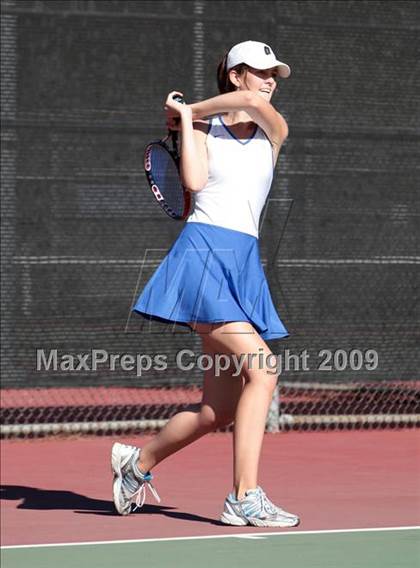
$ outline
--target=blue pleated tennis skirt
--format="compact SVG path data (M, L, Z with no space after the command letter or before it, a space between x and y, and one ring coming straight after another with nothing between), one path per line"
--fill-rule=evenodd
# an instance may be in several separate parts
M144 288L133 307L133 311L148 319L188 326L188 322L210 323L236 321L246 321L251 323L263 339L283 338L290 335L278 315L272 299L267 280L261 263L258 239L246 233L200 222L187 222L168 252Z

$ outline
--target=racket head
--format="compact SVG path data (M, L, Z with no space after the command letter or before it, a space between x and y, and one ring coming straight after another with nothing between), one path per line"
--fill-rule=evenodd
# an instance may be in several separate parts
M191 194L183 186L180 179L179 168L179 157L176 144L177 136L176 132L169 132L164 139L152 142L147 145L144 152L144 168L148 183L153 195L165 213L170 217L177 220L183 220L189 215L191 208ZM171 149L166 141L171 137L173 148Z

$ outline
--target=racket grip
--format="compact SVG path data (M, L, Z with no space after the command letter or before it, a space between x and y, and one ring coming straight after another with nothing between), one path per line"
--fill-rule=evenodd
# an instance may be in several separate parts
M186 101L179 95L174 95L172 98L176 101L182 104L186 104ZM179 117L175 118L176 125L180 124L180 118Z
M172 98L176 101L182 104L186 104L185 100L179 95L174 95Z

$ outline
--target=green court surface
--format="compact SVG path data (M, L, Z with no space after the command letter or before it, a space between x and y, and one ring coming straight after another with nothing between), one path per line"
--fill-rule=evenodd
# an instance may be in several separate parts
M339 531L320 531L285 533L254 533L245 535L217 537L200 537L146 541L77 544L6 548L2 550L2 568L54 568L114 568L119 565L128 568L138 568L143 565L149 568L201 568L228 567L235 568L285 566L289 563L294 568L420 568L420 532L417 528L397 529L366 529Z

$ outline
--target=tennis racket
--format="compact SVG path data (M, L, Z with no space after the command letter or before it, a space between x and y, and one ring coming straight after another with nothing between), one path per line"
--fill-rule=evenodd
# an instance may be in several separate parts
M170 217L177 220L184 220L190 213L192 202L190 193L184 187L181 182L180 175L180 159L178 147L178 132L173 130L168 130L167 135L163 139L149 143L146 147L144 154L144 168L148 183L154 197L165 213ZM182 97L176 95L172 98L181 103L185 103Z

